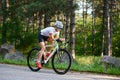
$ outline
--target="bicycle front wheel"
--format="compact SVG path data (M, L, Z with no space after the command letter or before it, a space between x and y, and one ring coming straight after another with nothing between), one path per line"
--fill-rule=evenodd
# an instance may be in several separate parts
M69 52L64 49L61 49L53 55L52 62L52 67L55 72L59 74L63 74L67 73L71 66L71 57L69 53Z
M36 48L33 48L28 54L27 59L27 63L29 68L33 71L39 71L41 69L37 67L36 64L37 59L38 55L38 53L40 49Z

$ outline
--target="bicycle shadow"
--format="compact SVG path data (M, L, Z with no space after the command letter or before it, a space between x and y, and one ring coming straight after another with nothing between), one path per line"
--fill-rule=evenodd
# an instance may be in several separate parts
M38 71L34 73L39 73L52 74L58 74L53 71L55 70L49 69L44 68L42 69L41 69ZM35 71L31 71L29 68L28 71L33 72Z

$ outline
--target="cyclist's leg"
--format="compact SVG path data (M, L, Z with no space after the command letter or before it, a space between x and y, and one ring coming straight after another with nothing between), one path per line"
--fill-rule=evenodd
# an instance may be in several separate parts
M50 38L47 39L47 40L50 44L51 46L53 44L53 40ZM51 52L53 48L54 47L49 47L48 52L47 51L48 55L51 53Z
M38 61L41 61L41 58L44 53L45 49L45 43L44 42L40 42L39 44L41 48L42 49L38 52L40 53L38 56Z
M40 42L39 44L41 48L41 50L39 52L38 58L36 64L38 68L42 68L41 64L40 63L43 53L44 55L45 47L45 43L44 42Z
M39 52L38 58L36 64L38 68L42 68L41 64L40 63L43 53L44 55L45 47L45 43L42 35L39 33L38 37L40 48L41 46L41 50Z
M52 47L48 47L46 55L46 57L48 57L53 49L53 47L51 46ZM53 40L52 39L48 37L47 40L47 42L51 45L53 44Z

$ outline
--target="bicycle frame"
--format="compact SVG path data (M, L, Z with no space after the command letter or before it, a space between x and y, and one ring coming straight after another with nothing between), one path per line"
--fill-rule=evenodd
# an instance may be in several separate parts
M51 53L47 58L48 59L44 60L45 65L46 64L52 56L52 54L53 56L55 52L58 51L59 47L58 42L56 40L53 45L46 45L46 47L55 46L53 51Z
M47 63L50 59L51 58L52 58L51 63L52 63L52 67L55 72L59 74L64 74L70 69L71 65L71 58L70 54L66 49L68 45L68 42L63 42L62 45L58 43L62 41L57 41L57 40L52 44L54 45L46 45L46 47L51 47L55 48L52 50L50 55L46 57L43 55L42 54L41 62L42 66L43 64L47 64ZM27 60L28 67L33 71L38 71L41 69L36 66L36 64L37 58L39 54L39 50L41 49L38 48L35 48L31 49L31 50L28 55Z

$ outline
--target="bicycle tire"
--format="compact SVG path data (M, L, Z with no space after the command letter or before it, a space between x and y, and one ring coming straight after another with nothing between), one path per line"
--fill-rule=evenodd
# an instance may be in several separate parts
M59 51L54 54L52 58L52 67L55 72L59 74L63 74L67 73L71 66L71 57L68 51L64 49L59 49Z
M38 53L40 49L36 48L34 48L28 53L27 60L27 64L30 69L30 70L35 71L35 72L40 70L41 69L36 66L36 64L37 56L38 58L37 53Z

